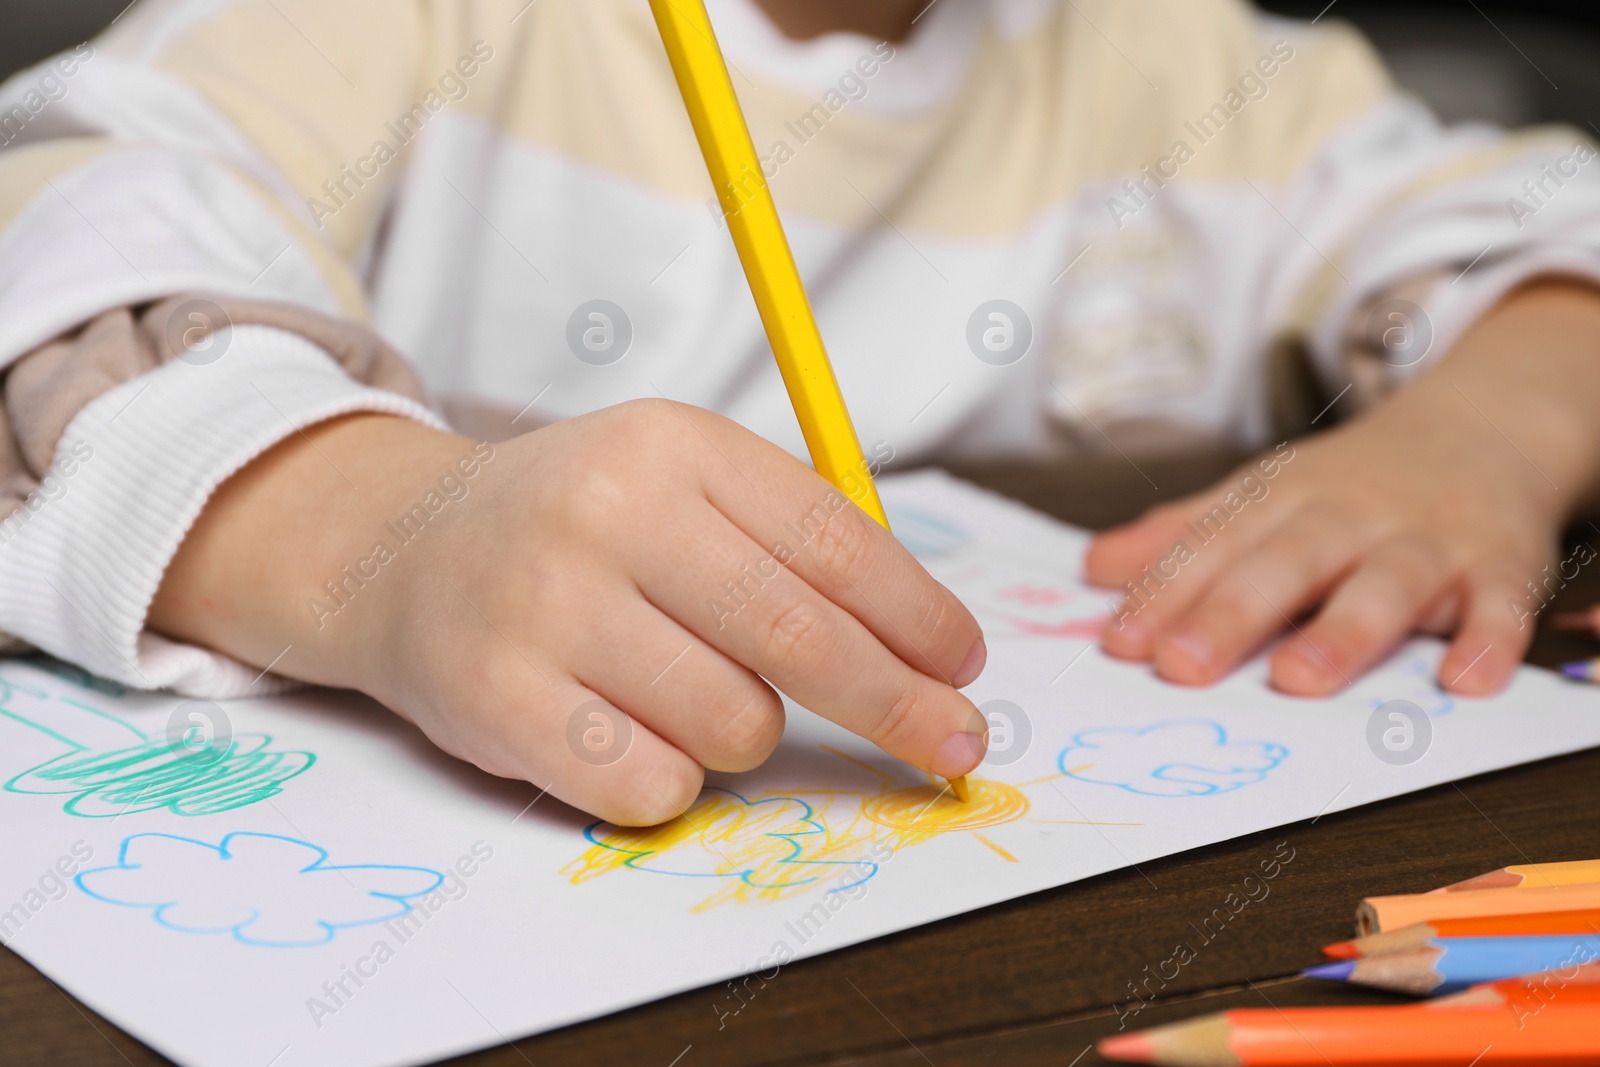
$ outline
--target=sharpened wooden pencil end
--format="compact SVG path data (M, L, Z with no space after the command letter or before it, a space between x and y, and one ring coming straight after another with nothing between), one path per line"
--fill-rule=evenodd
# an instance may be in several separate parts
M1358 947L1354 941L1347 940L1326 945L1321 949L1325 957L1335 960L1348 960L1358 958L1361 954Z
M952 792L958 801L964 804L969 801L970 791L966 776L962 775L948 780Z
M1142 1032L1118 1035L1101 1039L1097 1044L1098 1051L1104 1058L1127 1062L1150 1063L1153 1059L1153 1049L1150 1041Z
M1232 1027L1226 1014L1217 1014L1165 1025L1134 1033L1117 1035L1102 1039L1096 1047L1103 1057L1114 1060L1181 1067L1242 1067L1244 1060L1231 1049Z

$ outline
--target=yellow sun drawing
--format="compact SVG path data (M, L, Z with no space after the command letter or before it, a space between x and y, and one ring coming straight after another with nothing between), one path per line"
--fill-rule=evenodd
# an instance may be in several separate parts
M656 827L628 828L596 822L584 830L591 847L561 870L575 885L621 869L674 877L704 879L711 892L691 909L699 913L722 905L771 903L820 888L848 889L875 876L878 865L866 856L913 847L946 833L967 832L1007 862L1020 862L1019 857L981 832L1019 821L1084 825L1142 825L1137 823L1097 823L1086 820L1027 819L1031 804L1023 790L1065 776L1059 773L1017 785L971 776L969 802L956 801L947 784L932 782L898 788L891 774L824 744L821 749L878 779L877 791L801 790L746 796L727 788L707 787L693 805L677 818Z

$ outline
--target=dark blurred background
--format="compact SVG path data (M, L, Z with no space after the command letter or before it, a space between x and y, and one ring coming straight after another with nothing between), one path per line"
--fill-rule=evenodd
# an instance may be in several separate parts
M1266 11L1302 18L1342 18L1359 26L1380 46L1401 84L1429 101L1446 120L1485 119L1507 125L1560 119L1591 130L1600 127L1600 2L1593 0L1522 0L1516 3L1487 0L1333 0L1259 0ZM126 7L126 0L0 0L0 78L96 33Z
M1484 0L1334 0L1261 0L1259 6L1270 12L1300 18L1341 18L1358 26L1379 46L1400 84L1425 99L1448 121L1482 119L1513 126L1542 121L1565 121L1600 135L1600 4L1593 0L1525 0L1513 3Z

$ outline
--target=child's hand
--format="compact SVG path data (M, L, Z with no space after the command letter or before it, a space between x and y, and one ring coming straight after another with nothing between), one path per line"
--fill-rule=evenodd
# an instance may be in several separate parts
M882 529L806 466L725 418L681 405L646 401L610 408L501 443L468 479L458 461L473 458L473 442L397 419L364 415L327 424L280 446L222 487L179 552L152 610L150 625L264 666L290 645L274 669L303 679L363 689L417 724L439 746L496 774L530 780L578 807L623 824L656 824L684 812L699 792L704 769L751 769L773 752L785 720L775 688L917 766L946 777L969 772L983 756L983 718L957 688L973 681L985 662L980 630L970 613ZM401 541L400 521L432 489L444 503L411 541ZM325 584L354 591L341 607ZM374 554L380 540L393 550L386 563ZM347 583L345 565L365 582Z
M1301 695L1326 695L1346 687L1416 629L1456 634L1438 675L1444 687L1465 693L1490 693L1505 685L1532 637L1531 617L1521 622L1507 605L1524 603L1523 582L1553 558L1558 522L1530 500L1515 452L1480 435L1410 432L1375 418L1269 454L1204 493L1155 509L1142 520L1096 537L1086 563L1091 582L1120 588L1131 579L1136 588L1102 634L1107 653L1153 662L1161 676L1180 684L1214 683L1281 631L1293 630L1271 658L1271 680L1280 690Z
M1535 615L1580 558L1555 565L1561 523L1595 483L1600 375L1591 342L1600 306L1590 290L1556 285L1522 291L1486 318L1441 362L1362 419L1316 438L1284 446L1202 494L1156 509L1139 521L1096 537L1085 564L1090 581L1122 589L1131 580L1137 589L1103 632L1103 647L1114 656L1153 661L1161 676L1184 685L1213 683L1280 632L1293 631L1271 656L1271 683L1292 694L1325 695L1349 685L1415 629L1454 636L1438 671L1441 686L1467 695L1493 693L1506 684L1533 637Z

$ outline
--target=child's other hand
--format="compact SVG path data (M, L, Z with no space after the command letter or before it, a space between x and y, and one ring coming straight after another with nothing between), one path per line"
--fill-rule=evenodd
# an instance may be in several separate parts
M1192 686L1213 683L1281 632L1290 632L1270 657L1271 684L1294 695L1325 695L1343 689L1416 630L1453 635L1437 676L1442 687L1463 694L1492 694L1507 683L1530 643L1541 602L1527 587L1555 574L1560 526L1595 483L1600 375L1590 340L1600 319L1600 302L1589 289L1554 284L1522 291L1488 316L1443 360L1364 417L1323 435L1281 447L1205 492L1156 509L1140 520L1096 537L1085 564L1091 582L1120 589L1130 580L1138 589L1103 631L1103 648L1121 658L1152 661L1163 678ZM1236 514L1225 508L1201 531L1201 523L1231 495Z
M1129 580L1137 587L1103 631L1103 646L1112 656L1153 661L1161 677L1192 686L1214 683L1281 631L1292 631L1270 658L1271 682L1288 693L1312 696L1334 693L1350 684L1416 629L1456 635L1438 674L1447 689L1482 694L1500 689L1518 664L1534 631L1506 606L1524 602L1523 582L1553 557L1557 523L1522 492L1525 480L1488 440L1460 440L1441 433L1407 433L1376 418L1270 453L1204 493L1156 509L1138 522L1102 534L1094 540L1085 565L1091 582L1120 588Z
M179 552L153 608L149 625L264 666L290 646L274 669L306 680L363 689L418 725L440 747L495 774L529 780L578 807L621 824L654 824L681 814L699 794L704 768L736 772L761 764L778 742L785 720L775 688L914 765L947 777L972 771L984 752L982 716L957 689L976 678L985 660L980 630L970 613L888 534L816 474L779 449L720 416L669 402L641 401L602 410L497 445L468 480L457 463L473 456L474 442L393 418L361 416L324 424L272 451L222 487ZM409 542L401 539L400 521L432 489L447 500ZM353 590L341 606L326 584ZM374 556L378 541L393 549L385 563Z

